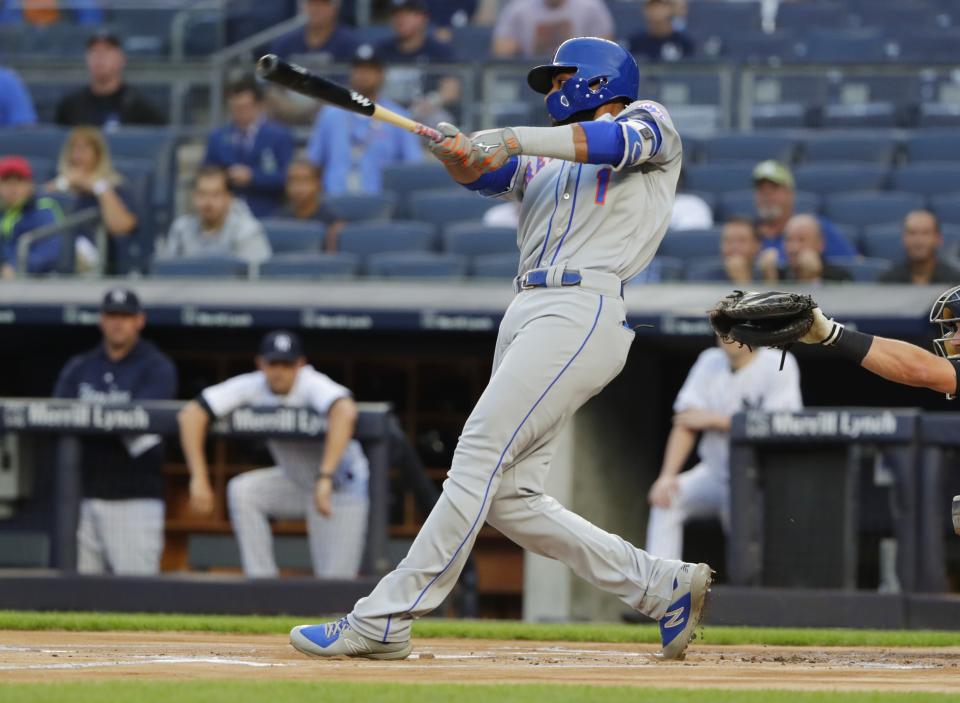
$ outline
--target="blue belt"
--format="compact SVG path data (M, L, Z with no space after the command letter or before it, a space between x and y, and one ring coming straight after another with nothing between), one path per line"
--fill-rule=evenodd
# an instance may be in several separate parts
M540 287L547 287L547 278L550 270L543 268L530 270L524 273L520 278L519 283L519 287L523 290ZM562 273L561 282L561 286L576 286L580 285L582 281L582 277L578 270L566 270Z

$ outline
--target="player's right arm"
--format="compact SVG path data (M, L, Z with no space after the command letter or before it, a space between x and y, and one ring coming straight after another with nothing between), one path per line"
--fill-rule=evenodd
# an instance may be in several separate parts
M177 415L181 447L190 473L189 497L191 511L201 515L207 515L213 512L214 504L214 495L210 480L204 448L210 417L197 400L190 400Z

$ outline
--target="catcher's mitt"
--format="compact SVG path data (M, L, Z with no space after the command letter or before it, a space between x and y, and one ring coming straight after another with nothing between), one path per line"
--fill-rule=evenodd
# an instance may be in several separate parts
M721 300L709 313L711 325L723 341L740 343L748 346L785 347L797 341L809 331L813 323L813 310L818 306L811 296L779 292L753 292L735 291Z

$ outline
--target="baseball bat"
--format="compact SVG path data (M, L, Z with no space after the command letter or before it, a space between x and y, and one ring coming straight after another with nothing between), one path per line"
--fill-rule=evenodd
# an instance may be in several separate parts
M303 95L317 99L347 110L388 123L438 142L445 138L440 132L416 121L398 114L378 104L361 94L320 76L299 65L284 60L274 54L266 54L257 61L257 72L260 77Z

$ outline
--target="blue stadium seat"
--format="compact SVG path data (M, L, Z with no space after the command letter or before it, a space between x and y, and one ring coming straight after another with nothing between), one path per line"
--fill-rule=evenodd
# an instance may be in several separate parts
M452 188L460 188L452 180L447 172L439 163L426 162L417 164L401 164L388 166L383 169L383 190L396 194L397 200L397 206L394 213L394 217L409 217L410 213L408 200L411 194L417 191L447 187Z
M720 216L719 221L735 216L755 217L756 212L754 191L746 189L723 194L720 201ZM795 203L795 212L815 214L821 210L821 199L819 194L802 191L796 191L794 195Z
M833 129L840 128L856 128L861 129L872 128L892 128L897 126L899 119L899 110L895 104L887 102L873 102L871 103L833 104L824 106L821 114L820 123L823 128Z
M948 223L956 225L960 225L960 191L957 192L930 197L930 203L931 209L935 212L942 223Z
M704 191L719 194L742 189L750 186L752 179L752 172L757 162L734 162L718 164L693 164L684 169L686 186L692 190Z
M25 157L29 163L33 172L34 182L41 184L55 176L57 168L57 159L51 158L29 155Z
M688 4L687 27L688 31L697 38L704 38L712 36L737 36L744 33L761 31L759 3L693 2Z
M829 64L850 63L873 63L884 62L889 56L887 43L878 31L871 29L852 30L819 29L808 32L803 46L798 52L798 58L805 61ZM792 3L781 7L794 6Z
M827 164L808 164L798 167L794 173L798 188L823 195L839 192L863 190L876 190L882 188L887 179L888 171L886 167L881 165L845 162Z
M768 159L774 159L787 163L792 162L795 148L794 139L786 135L763 133L741 133L739 134L715 135L703 141L699 148L700 160L707 162L745 161L750 160L757 162Z
M924 162L937 161L960 162L960 141L955 130L948 131L914 132L905 139L905 152L908 162Z
M925 164L906 164L893 173L892 184L893 189L929 196L949 193L960 192L960 164Z
M956 61L957 48L960 44L960 32L956 31L933 30L929 31L911 32L907 34L899 34L897 41L899 49L899 59L904 62L917 62L948 63Z
M396 206L396 196L392 193L383 193L379 194L348 194L326 197L324 202L343 219L349 222L377 220L385 220L390 218Z
M349 277L357 275L359 268L359 259L356 255L340 252L325 254L307 254L299 253L274 256L259 267L259 274L261 278L312 278Z
M477 256L472 259L471 266L471 272L474 277L481 278L513 279L517 275L519 268L519 251L511 253L492 254Z
M672 232L668 232L661 243L657 255L685 260L712 256L716 256L719 250L720 242L720 227L703 230L688 230Z
M444 252L470 256L474 257L483 255L512 253L517 251L517 233L515 229L504 227L488 227L479 222L466 222L446 227L442 236L443 244L442 248Z
M814 133L803 141L803 161L817 163L843 161L854 162L868 162L888 164L892 161L896 147L896 140L892 135L828 134Z
M457 187L452 189L448 187L443 189L422 191L411 194L408 204L411 216L415 221L430 222L438 226L454 223L481 219L484 213L499 201Z
M912 193L867 191L831 194L826 197L825 215L835 223L862 226L897 222L901 222L908 212L924 207L925 200L922 196Z
M0 156L17 155L28 157L41 157L53 160L57 159L66 135L66 130L58 127L41 126L27 129L0 129Z
M890 261L899 261L905 258L902 241L902 225L898 223L866 226L861 237L859 249L867 257L884 259Z
M725 282L729 281L722 258L714 256L701 259L692 260L687 263L685 279L690 282Z
M196 257L189 258L162 260L155 260L151 266L151 274L158 277L200 277L223 278L246 278L248 270L248 265L246 261L231 257Z
M651 284L683 280L685 273L685 264L682 259L658 254L645 269L628 281L626 285L634 285Z
M493 28L488 26L466 25L466 26L454 28L452 39L450 43L456 61L463 62L476 62L485 60L490 54L492 40Z
M960 105L953 103L922 103L919 107L919 112L917 118L917 126L921 128L933 128L960 127Z
M174 136L167 128L145 127L123 127L118 130L105 133L106 140L111 151L111 155L115 158L156 160L166 158L168 150L172 147Z
M876 282L882 274L890 268L891 264L890 260L883 258L834 257L830 261L830 263L845 269L852 274L854 282Z
M281 254L295 252L320 252L323 247L323 242L326 229L322 223L314 221L304 221L282 218L265 218L261 220L272 250L276 254Z
M778 63L794 55L796 38L791 32L778 32L771 34L747 34L724 41L721 54L734 61L749 63Z
M129 55L144 56L162 56L170 51L170 31L173 18L177 11L175 7L147 7L113 7L110 12L110 26L123 40L124 49Z
M753 105L750 108L750 121L753 128L758 130L800 128L810 125L810 108L804 104L789 102Z
M907 27L913 30L926 28L932 30L938 26L937 17L937 11L932 6L922 3L901 0L897 3L872 2L866 3L861 3L856 12L862 27L884 27L894 31L902 27Z
M807 3L783 2L778 4L775 22L778 30L804 32L825 28L841 28L850 24L849 11L840 4L819 2Z
M386 252L426 252L435 249L435 228L431 223L399 222L369 223L355 223L344 226L338 237L338 250L356 254L363 257Z
M0 568L7 569L44 569L50 566L51 539L49 535L41 531L9 529L0 534Z
M369 275L394 278L398 277L411 278L444 278L461 277L467 274L467 261L466 257L453 254L439 254L431 252L394 252L375 254L369 257L367 264L367 271Z

